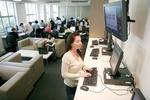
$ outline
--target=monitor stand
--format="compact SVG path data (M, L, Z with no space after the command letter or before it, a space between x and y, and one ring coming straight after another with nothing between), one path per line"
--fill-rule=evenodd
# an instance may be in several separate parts
M103 38L100 38L99 40L99 44L103 45L107 45L107 39Z
M104 78L104 83L107 84L116 85L131 86L133 83L134 85L134 77L133 79L132 75L127 68L119 68L117 75L113 76L112 74L111 76L111 68L105 68L103 72Z
M107 55L111 56L112 54L113 49L112 46L113 45L112 34L108 33L107 46L108 47L103 47L102 50L102 55Z
M102 47L102 52L101 50L102 54L103 55L107 55L111 56L112 54L113 49L109 49L108 47Z

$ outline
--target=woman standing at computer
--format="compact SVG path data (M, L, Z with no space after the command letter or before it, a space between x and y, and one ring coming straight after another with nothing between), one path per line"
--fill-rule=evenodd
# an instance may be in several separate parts
M86 72L86 70L92 70L90 69L85 67L85 64L84 66L83 61L81 57L80 49L82 48L82 44L80 35L77 33L74 33L70 34L67 40L67 51L64 55L62 59L62 65L61 72L63 79L64 77L64 82L66 90L67 96L67 100L73 100L75 93L78 81L78 78L81 77L87 77L91 75L91 74Z

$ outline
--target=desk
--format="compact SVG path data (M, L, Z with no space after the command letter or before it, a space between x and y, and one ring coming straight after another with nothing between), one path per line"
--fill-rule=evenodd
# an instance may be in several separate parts
M130 88L127 86L108 85L105 84L108 87L112 89L122 89L122 91L113 91L119 94L126 94L121 96L117 95L111 91L107 88L105 88L104 84L102 82L104 82L103 79L103 72L104 68L106 68L110 67L109 61L110 57L111 56L102 56L101 51L102 46L105 46L103 45L97 45L92 48L90 47L92 43L92 39L93 40L97 39L98 41L98 38L90 38L88 43L86 52L84 60L85 65L88 67L97 67L98 73L99 74L97 82L97 86L93 87L91 86L87 86L89 87L89 91L84 91L79 88L81 87L83 83L83 79L85 78L80 78L79 81L76 92L74 99L75 100L131 100L131 98L132 94L128 91L125 91ZM91 52L93 48L98 48L100 49L100 53L97 60L93 60L91 56L90 58L90 52ZM123 90L124 89L126 90ZM95 92L92 92L93 91ZM98 93L95 93L96 92Z
M27 34L25 33L18 33L18 36L21 37ZM7 36L8 35L3 35L2 38L6 38Z

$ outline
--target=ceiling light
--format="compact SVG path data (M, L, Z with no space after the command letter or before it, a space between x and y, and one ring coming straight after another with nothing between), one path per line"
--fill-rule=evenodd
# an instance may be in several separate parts
M12 0L15 1L23 1L21 0Z

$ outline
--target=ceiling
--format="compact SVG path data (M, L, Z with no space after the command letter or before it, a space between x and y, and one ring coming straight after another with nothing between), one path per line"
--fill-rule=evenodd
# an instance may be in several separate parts
M88 3L92 0L21 0L24 2L42 2L55 3L65 2L78 3Z

